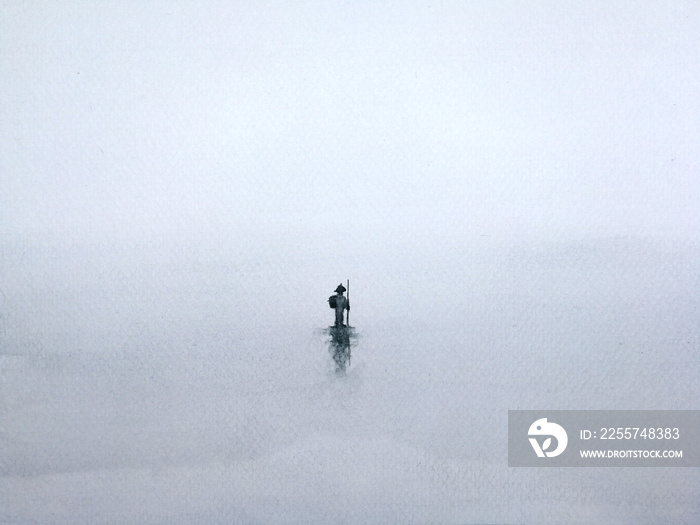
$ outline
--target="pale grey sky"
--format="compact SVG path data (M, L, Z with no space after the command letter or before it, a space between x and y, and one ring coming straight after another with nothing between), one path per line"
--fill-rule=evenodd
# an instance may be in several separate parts
M465 235L528 235L551 237L587 235L696 236L700 159L700 5L696 2L266 2L120 2L3 2L0 20L0 112L1 221L9 234L152 236L202 237L214 231L228 239L249 238L291 230L315 236L383 230L388 237L406 232L463 231Z
M519 472L506 468L507 410L521 408L688 409L698 405L698 242L700 177L700 1L456 2L0 1L0 264L7 277L0 285L0 397L3 407L0 490L7 500L0 521L70 523L158 522L333 523L517 523L697 521L697 472L662 469L652 478L639 469ZM352 318L359 339L346 377L336 377L322 330L334 319L325 298L350 278Z

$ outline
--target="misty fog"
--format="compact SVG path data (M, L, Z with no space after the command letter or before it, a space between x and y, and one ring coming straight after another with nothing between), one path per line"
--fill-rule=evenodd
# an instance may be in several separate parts
M587 5L546 3L325 3L232 5L214 2L75 4L3 4L0 19L0 228L0 520L10 523L693 523L700 517L700 479L693 468L508 468L507 413L515 409L697 410L699 315L698 181L700 8L688 2ZM338 284L350 280L352 359L343 373L336 371L326 332L334 317L326 301Z

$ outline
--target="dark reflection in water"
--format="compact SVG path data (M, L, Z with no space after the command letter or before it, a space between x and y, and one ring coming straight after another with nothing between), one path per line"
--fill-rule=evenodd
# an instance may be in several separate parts
M336 373L341 374L345 372L351 361L351 348L354 346L357 336L354 328L346 326L330 326L324 332L331 337L327 342L330 353L336 365Z

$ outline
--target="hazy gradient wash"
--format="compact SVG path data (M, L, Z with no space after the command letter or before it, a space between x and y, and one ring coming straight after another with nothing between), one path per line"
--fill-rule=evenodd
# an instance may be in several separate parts
M506 468L507 409L698 409L698 265L700 7L696 2L528 3L256 3L250 6L220 2L4 3L0 9L0 337L0 499L0 520L12 523L572 523L700 522L700 478L692 469L527 470ZM338 376L323 331L330 323L329 286L352 280L352 321L357 337L345 375Z

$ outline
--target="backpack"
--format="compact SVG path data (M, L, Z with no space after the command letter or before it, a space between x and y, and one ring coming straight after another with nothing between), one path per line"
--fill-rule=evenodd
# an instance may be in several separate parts
M337 296L334 295L329 297L328 302L331 309L335 309L337 306Z

